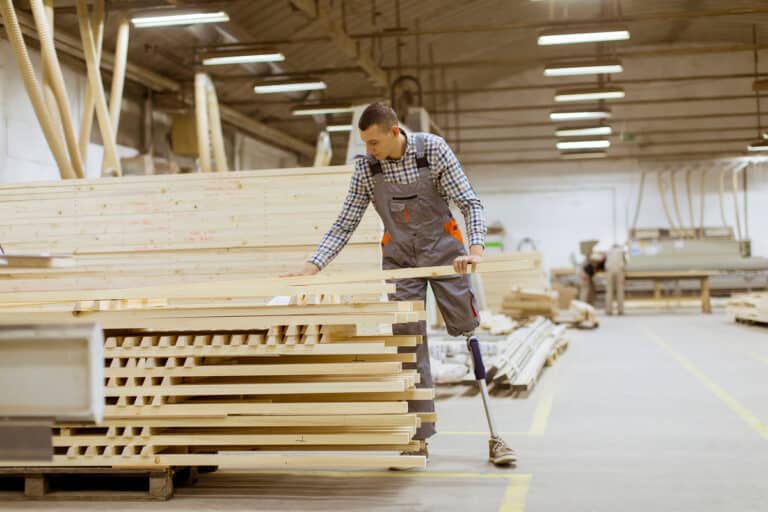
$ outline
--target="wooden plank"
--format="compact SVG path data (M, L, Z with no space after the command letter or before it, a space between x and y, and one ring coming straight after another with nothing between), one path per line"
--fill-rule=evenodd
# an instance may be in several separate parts
M111 419L145 417L221 417L229 415L300 416L315 414L319 411L324 415L404 414L408 412L407 402L403 401L391 401L381 400L336 402L319 400L315 402L304 403L298 402L274 403L213 403L165 404L161 407L149 406L121 406L106 405L105 410L105 416Z
M163 368L105 368L104 377L125 377L129 376L140 377L199 377L222 376L287 376L310 375L377 375L398 374L402 369L402 364L397 362L382 362L378 363L319 363L309 364L256 364L208 365L189 367Z

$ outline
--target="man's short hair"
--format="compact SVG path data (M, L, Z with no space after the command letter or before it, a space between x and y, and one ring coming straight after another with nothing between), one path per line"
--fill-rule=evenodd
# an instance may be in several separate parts
M382 103L377 102L369 105L363 112L358 123L358 128L364 131L374 124L378 125L382 129L387 130L393 126L398 126L398 121L397 116L393 109Z

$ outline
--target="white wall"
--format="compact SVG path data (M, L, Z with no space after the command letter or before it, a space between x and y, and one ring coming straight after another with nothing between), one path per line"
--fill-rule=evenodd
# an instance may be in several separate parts
M23 84L14 55L7 41L1 40L0 45L0 183L48 180L56 180L61 177ZM299 165L295 154L276 148L245 135L238 134L242 141L239 157L242 169L293 167ZM63 66L63 72L77 136L82 114L82 101L86 80L84 73ZM99 177L103 148L100 144L89 143L86 161L86 177ZM121 157L130 157L138 154L138 149L118 145L118 152ZM30 51L30 57L39 75L40 57L36 51ZM98 125L94 116L93 131L98 131ZM169 128L157 124L154 129ZM128 140L139 140L139 137L129 137Z
M594 162L576 163L565 168L560 164L542 164L533 166L479 167L468 171L473 186L485 204L488 222L500 221L506 230L505 248L513 251L524 237L531 237L544 255L545 268L569 266L569 255L579 253L579 240L598 239L602 249L615 242L625 242L632 223L640 180L641 170L638 162L623 162ZM748 226L754 254L768 256L768 180L768 163L755 163L748 169ZM685 168L682 163L672 167L667 164L644 164L646 175L643 200L637 227L670 227L662 208L655 170L677 169L677 188L679 208L685 227L689 227L688 205L685 192ZM720 168L730 168L732 164L707 161L706 165L705 226L722 226L719 193ZM735 229L733 201L728 174L725 198L725 212L727 223ZM700 176L696 171L693 175L694 212L697 223L699 218ZM672 195L667 191L667 203L672 210ZM739 197L742 213L744 197L742 193Z

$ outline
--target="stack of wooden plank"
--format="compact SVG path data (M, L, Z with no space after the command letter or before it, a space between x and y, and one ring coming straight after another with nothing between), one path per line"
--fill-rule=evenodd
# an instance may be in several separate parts
M347 190L351 166L309 168L198 174L125 177L119 179L72 180L44 183L11 184L0 186L0 242L7 254L32 254L44 252L74 254L77 266L70 268L9 268L0 266L0 294L22 291L122 288L138 286L270 276L298 268L311 253L325 231L335 219ZM380 264L381 222L370 209L347 246L329 268L342 268L348 271L376 269Z
M524 289L518 288L511 291L505 295L501 311L505 314L516 320L529 318L537 316L541 316L552 319L556 317L559 311L558 300L558 295L556 291L552 291L533 289Z
M398 347L419 344L419 336L392 336L391 324L424 319L423 304L381 302L395 287L384 279L449 275L450 267L379 271L381 223L368 213L350 242L330 268L317 276L279 279L274 275L301 265L335 217L345 195L351 167L195 175L127 177L116 180L82 180L0 187L0 240L7 253L73 253L76 265L67 267L21 268L17 265L0 268L0 324L99 323L105 330L105 420L100 425L58 424L52 435L56 453L53 466L277 466L422 467L424 457L400 457L399 451L417 447L411 439L421 421L436 421L434 416L409 415L407 401L431 399L433 390L418 387L418 374L401 366L415 361L414 353L397 354ZM482 263L483 268L514 273L529 273L540 264L535 256L523 254ZM18 461L4 461L3 465L19 466Z
M414 370L403 370L403 361L414 362L414 354L397 354L397 346L414 346L421 341L419 336L392 336L391 323L424 319L422 303L375 303L367 304L309 304L301 306L251 306L219 304L206 313L199 308L159 307L82 312L74 318L70 313L68 322L98 321L107 327L104 353L106 406L102 424L60 423L53 430L54 458L50 466L275 466L424 467L424 457L399 456L400 451L419 447L412 438L422 419L408 411L407 400L432 399L433 389L416 388L418 376ZM17 307L16 318L47 321L53 318L67 319L66 311L27 311ZM0 466L19 465L20 461L1 461ZM205 330L194 321L205 320Z
M727 305L727 313L736 321L751 323L764 324L768 325L768 293L761 293L735 294L729 299Z
M481 287L484 299L483 308L494 313L498 313L502 312L502 308L505 297L511 290L519 288L530 289L538 289L542 290L546 288L546 284L545 275L541 265L541 257L539 253L534 252L526 253L537 262L530 270L523 272L497 272L485 279L481 279Z

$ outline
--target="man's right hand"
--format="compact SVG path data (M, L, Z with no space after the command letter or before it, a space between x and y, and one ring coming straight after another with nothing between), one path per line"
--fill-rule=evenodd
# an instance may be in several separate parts
M280 277L290 277L307 276L314 275L320 272L321 269L316 265L310 262L305 262L303 267L299 272L289 273L280 275Z

